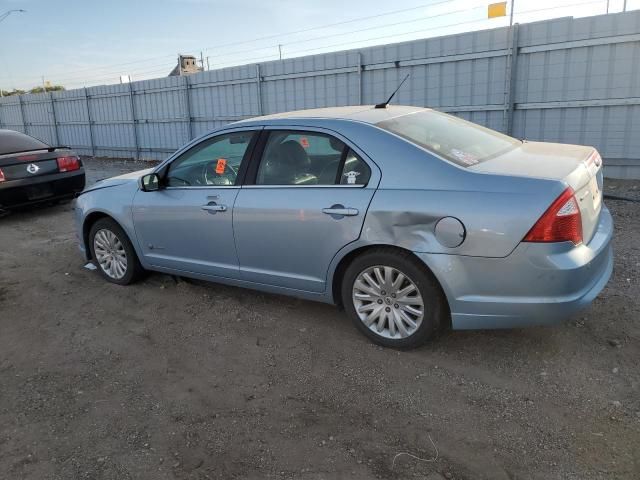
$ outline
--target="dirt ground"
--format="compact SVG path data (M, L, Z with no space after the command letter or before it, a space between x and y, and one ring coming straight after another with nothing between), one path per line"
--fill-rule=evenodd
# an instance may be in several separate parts
M107 283L86 268L76 247L70 204L37 208L0 218L0 479L333 479L338 478L429 479L639 479L640 475L640 203L607 200L615 220L615 270L610 283L591 308L558 327L505 331L450 332L420 349L408 353L379 348L360 335L341 312L331 306L212 284L190 283L155 273L135 286L121 287ZM144 167L138 163L88 161L91 180ZM606 192L640 197L640 182L608 181Z

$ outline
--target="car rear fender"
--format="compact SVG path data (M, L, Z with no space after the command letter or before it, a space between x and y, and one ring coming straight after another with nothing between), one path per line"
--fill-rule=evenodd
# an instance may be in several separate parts
M442 189L431 188L419 189L389 189L381 188L376 192L368 210L360 239L369 244L390 244L415 252L490 257L506 257L514 250L534 224L566 187L563 182L550 180L488 175L468 172L459 176L455 185L444 185ZM454 247L445 246L441 234L436 234L436 225L447 216L458 220L461 224L461 245Z
M602 159L598 153L593 147L563 144L536 142L523 142L521 146L502 155L470 167L472 171L561 181L574 190L581 214L584 241L588 243L594 235L599 219L602 206L602 194L603 182Z

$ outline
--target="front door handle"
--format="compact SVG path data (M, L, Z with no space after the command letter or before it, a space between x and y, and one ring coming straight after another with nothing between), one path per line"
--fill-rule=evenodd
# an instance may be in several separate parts
M334 205L329 208L323 208L322 211L325 214L342 217L343 216L355 216L359 214L358 209L352 208L346 208L342 205Z
M210 202L210 203L201 207L203 211L204 210L210 213L214 214L217 212L224 212L228 209L226 205L219 205L214 203L216 202Z

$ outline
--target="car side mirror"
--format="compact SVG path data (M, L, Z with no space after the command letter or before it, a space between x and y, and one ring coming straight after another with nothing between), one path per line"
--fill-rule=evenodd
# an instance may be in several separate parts
M160 180L159 176L155 173L144 175L141 179L140 185L142 190L146 192L157 191L160 189Z

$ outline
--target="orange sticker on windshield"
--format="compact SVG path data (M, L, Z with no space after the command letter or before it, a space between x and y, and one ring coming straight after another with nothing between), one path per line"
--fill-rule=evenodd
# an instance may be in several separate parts
M300 139L300 143L302 147L306 149L307 148L310 146L308 139L305 137L301 137Z
M226 166L226 159L220 158L218 158L216 166L215 171L217 174L221 175L224 173Z

